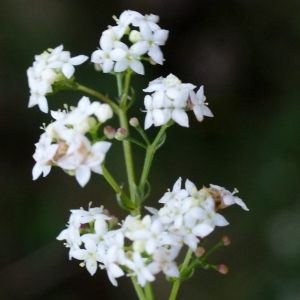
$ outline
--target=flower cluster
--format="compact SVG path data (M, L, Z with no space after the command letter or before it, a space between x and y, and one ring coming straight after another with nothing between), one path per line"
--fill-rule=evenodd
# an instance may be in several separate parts
M139 74L144 74L144 66L140 61L143 55L147 53L152 61L159 64L163 64L163 55L159 46L164 45L168 37L168 31L160 28L157 24L159 19L158 16L152 15L146 15L144 16L137 12L129 10L122 12L118 20L115 16L114 18L116 21L117 25L111 27L102 33L100 40L100 45L101 49L97 50L92 53L91 61L101 66L104 73L112 71L117 72L122 72L129 68ZM133 44L129 47L120 40L125 34L129 35L129 41ZM130 30L129 24L140 29L138 30Z
M48 104L45 95L53 91L52 86L54 83L62 80L69 79L73 76L75 70L74 66L79 65L86 61L88 57L84 55L80 55L75 57L70 58L70 52L66 51L63 51L63 44L53 49L49 49L41 54L35 56L35 60L32 66L27 71L28 81L31 95L29 101L28 107L32 107L38 105L42 112L47 113L48 111Z
M45 132L41 136L39 142L35 144L36 148L33 158L35 159L36 163L32 170L33 180L37 179L43 173L44 178L50 172L52 164L58 166L65 170L69 175L75 175L79 184L83 186L89 181L92 171L102 175L102 169L100 165L104 160L106 152L110 149L111 143L103 141L96 142L92 144L85 134L97 129L103 122L112 117L113 113L109 105L98 102L91 103L87 97L82 97L76 108L72 108L71 112L63 111L51 111L51 114L55 121L51 123L45 128Z
M147 208L154 215L136 216L127 216L118 229L112 229L116 223L113 217L108 217L108 213L104 213L103 207L97 208L91 208L87 211L83 210L71 210L68 228L62 231L56 239L61 240L66 240L66 246L70 248L69 257L84 261L80 265L85 266L92 276L96 271L98 263L101 269L105 269L112 284L117 285L116 279L126 273L130 276L136 276L139 284L144 287L146 283L154 281L157 273L161 272L170 277L178 278L180 273L175 261L184 243L197 254L197 247L200 242L200 238L204 238L214 230L215 226L229 225L225 218L215 211L220 208L236 203L248 210L246 206L242 200L223 188L213 185L208 188L197 189L191 181L187 180L185 184L185 189L181 189L181 177L174 184L172 191L168 191L158 202L165 204L161 209ZM132 243L128 246L124 246L127 238Z
M202 85L197 93L197 95L193 90L196 86L189 84L182 83L177 77L171 74L165 78L161 77L149 83L149 86L142 91L152 93L151 95L146 95L144 99L145 108L147 112L145 120L144 128L147 129L153 124L156 126L160 126L167 123L171 118L180 125L185 127L189 127L188 116L185 110L193 110L196 116L198 121L202 121L204 116L213 117L213 115L205 102L206 98L204 95L204 90Z

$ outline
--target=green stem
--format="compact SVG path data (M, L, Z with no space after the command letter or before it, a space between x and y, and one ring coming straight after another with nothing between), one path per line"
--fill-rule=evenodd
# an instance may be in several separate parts
M224 244L221 240L219 243L218 243L212 248L202 257L200 257L204 260L209 256L215 251L219 248L225 245Z
M176 280L178 281L174 282L169 299L170 300L175 300L177 296L178 292L181 282L180 280ZM192 249L189 248L187 252L186 256L183 263L180 267L180 273L183 272L188 265L191 258L193 252Z
M154 297L151 283L147 281L144 289L145 291L145 293L147 300L154 300Z
M132 211L132 215L136 215L140 214L139 208L136 199L134 185L135 187L135 178L132 155L131 144L128 140L122 140L125 159L125 162L127 174L131 202L135 206L136 210ZM118 113L120 125L120 127L125 129L130 136L129 130L129 126L127 118L126 109L126 104L129 88L130 83L131 71L127 71L125 78L125 82L121 100L120 105L118 109ZM119 85L118 90L121 88ZM120 84L118 80L118 84Z
M134 286L136 292L139 298L139 300L148 300L145 296L145 295L142 288L141 287L138 283L137 280L136 276L131 276L131 279Z
M90 88L84 86L78 83L73 83L75 84L74 89L82 91L95 97L110 105L114 112L117 113L118 113L118 106L111 100L107 97L100 93Z
M147 150L147 146L144 144L129 136L124 139L135 144Z
M107 169L106 169L104 165L102 163L101 168L102 166L103 175L104 177L117 194L119 194L121 198L125 205L126 206L129 208L133 208L131 201L125 193L124 191L118 184L114 179Z
M143 193L145 184L147 180L150 170L152 163L153 158L156 151L156 148L159 143L160 142L162 137L166 130L169 126L170 125L166 124L161 127L161 128L155 139L151 145L149 145L147 150L142 173L139 185L139 190L142 195Z
M117 84L118 90L118 96L121 96L123 91L123 85L122 81L123 75L122 73L116 73Z

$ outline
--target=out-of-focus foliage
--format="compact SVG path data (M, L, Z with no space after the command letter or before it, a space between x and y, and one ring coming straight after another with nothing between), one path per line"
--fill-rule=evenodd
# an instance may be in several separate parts
M214 183L232 190L236 186L240 191L240 196L251 210L248 214L236 206L225 211L225 215L230 223L228 227L217 229L209 239L211 244L227 233L233 242L230 246L219 251L212 258L215 262L226 263L231 271L225 276L199 268L192 279L183 284L178 299L258 299L295 300L300 298L300 142L300 1L270 1L238 0L234 1L168 0L139 1L135 0L111 1L81 0L1 0L0 5L0 142L1 235L0 260L0 299L40 299L122 299L134 299L134 292L129 279L121 279L117 289L110 284L104 271L92 276L78 266L78 261L68 261L67 252L55 238L64 227L71 208L87 207L89 200L95 205L102 204L121 219L125 214L116 205L115 197L102 177L94 175L91 182L82 190L75 179L54 168L49 177L31 181L34 145L42 131L38 128L43 122L50 123L50 117L40 112L37 107L27 110L28 96L26 69L32 64L34 55L61 44L74 55L82 54L89 55L98 47L101 33L109 24L113 24L112 15L119 15L125 8L159 15L161 27L170 30L169 40L163 50L166 61L163 66L147 67L145 76L135 76L133 82L139 104L128 116L143 119L143 89L155 78L173 73L183 81L205 86L205 94L215 117L205 119L203 123L191 122L189 130L175 125L169 131L166 144L157 153L150 179L153 191L149 205L158 206L157 201L179 176L190 179L198 185ZM115 83L112 77L95 72L91 63L76 68L75 75L78 81L112 97L116 96ZM120 183L125 181L120 150L115 142L107 158L108 167L115 167L115 175ZM49 99L50 107L56 110L65 103L76 104L82 95L66 90ZM159 299L166 299L170 286L163 280L154 284ZM137 165L143 162L142 151L135 148Z

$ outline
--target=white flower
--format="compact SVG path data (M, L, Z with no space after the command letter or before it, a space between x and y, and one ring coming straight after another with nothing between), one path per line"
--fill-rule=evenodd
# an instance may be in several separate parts
M143 90L146 92L154 92L151 96L147 95L144 101L147 113L144 126L146 130L148 128L153 124L156 126L160 126L167 123L171 118L180 125L185 127L189 127L188 121L188 117L185 111L187 107L188 101L189 91L196 87L191 84L183 84L177 77L171 74L166 78L159 78L149 83L149 87Z
M75 132L74 130L70 129L70 130L62 132L62 139L66 141L68 148L66 154L60 158L56 161L57 165L66 170L75 171L75 176L78 182L83 188L89 180L91 175L91 171L96 172L94 173L102 174L102 169L100 165L104 160L106 152L110 149L111 143L102 141L103 142L97 142L91 146L90 141L84 136Z
M130 68L137 73L143 75L144 73L144 67L142 63L138 59L141 55L146 53L148 49L148 45L146 41L142 41L136 43L129 48L123 43L119 42L119 43L115 42L116 49L117 47L119 51L112 51L111 56L114 61L116 61L116 63L114 67L114 71L117 72L122 72L129 68Z
M84 260L84 263L87 269L91 275L94 275L97 269L97 262L99 259L99 255L97 252L97 245L94 240L90 239L86 241L84 245L86 249L80 249L73 251L72 256L73 257L79 260Z
M62 79L65 77L69 79L73 76L75 70L74 66L81 64L89 58L87 56L81 55L71 58L69 51L63 51L63 46L61 45L53 49L49 49L41 54L35 56L35 60L32 67L28 68L27 72L28 80L29 85L31 94L28 107L31 107L37 104L39 105L40 110L46 113L48 112L48 104L45 95L52 92L52 85L56 82Z
M161 203L165 203L169 201L171 199L177 198L181 200L187 197L188 196L188 192L186 190L182 189L181 188L181 182L182 180L180 176L173 186L172 193L170 190L164 194L164 196L157 202Z
M51 166L53 158L58 148L58 144L52 144L52 138L45 133L43 133L38 143L35 144L36 149L34 154L33 157L35 159L36 163L32 171L33 180L36 180L43 172L43 177L47 176L51 170Z
M45 96L47 93L52 92L52 90L51 86L47 81L43 80L39 81L32 78L29 78L29 84L31 95L29 101L28 107L32 107L36 105L38 105L41 111L45 113L49 112L48 111L48 105L47 100Z
M127 259L125 265L134 272L131 275L137 276L138 282L142 287L144 287L147 281L151 282L155 280L155 278L149 269L146 262L148 258L143 258L140 253L135 251L132 256L132 260Z
M160 29L157 30L152 33L151 29L150 28L146 22L142 22L140 25L140 28L143 39L148 42L148 55L157 63L162 65L163 63L163 55L159 47L159 46L164 45L166 40L167 40L169 31Z
M106 254L104 257L103 262L103 266L101 263L100 268L103 268L102 269L106 268L108 276L111 282L114 286L117 286L118 284L115 278L116 278L120 277L124 275L124 271L119 267L119 263L122 263L121 264L125 263L125 256L124 251L119 249L115 244L108 249Z
M172 251L174 252L158 250L154 252L152 256L153 260L154 261L149 264L149 270L154 274L156 274L161 271L166 275L170 277L174 277L176 278L180 277L180 274L177 266L175 261L174 260L177 256L179 252L180 251ZM172 247L173 249L177 250L179 250L174 247Z
M236 189L232 192L232 193L225 189L225 188L215 185L210 184L210 192L214 193L216 190L221 198L221 201L220 208L223 208L232 205L232 204L236 204L242 207L244 210L249 211L249 210L244 202L239 198L233 195L238 192Z
M197 119L197 120L201 122L203 120L204 116L213 117L213 115L211 111L207 106L207 103L205 102L206 98L204 95L204 88L205 87L201 86L198 91L196 95L195 92L191 90L190 93L191 107L193 110Z

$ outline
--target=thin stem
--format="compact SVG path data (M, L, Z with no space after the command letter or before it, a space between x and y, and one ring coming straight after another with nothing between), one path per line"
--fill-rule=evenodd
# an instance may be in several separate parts
M150 142L147 136L144 131L140 125L139 125L135 127L134 127L142 137L148 146L150 145Z
M147 300L154 300L154 297L151 283L147 281L144 289L145 291L145 293Z
M127 208L133 208L132 204L130 200L123 190L114 179L107 169L106 169L104 165L103 164L101 165L104 177L110 185L121 198Z
M122 83L123 74L121 73L117 73L116 75L118 90L118 96L121 96L123 91L123 81Z
M180 280L176 280L178 281L174 282L169 299L170 300L175 300L180 286L181 282ZM189 248L187 252L186 256L183 263L180 267L180 273L182 273L188 265L192 255L193 251L193 250Z
M74 89L82 91L95 97L110 105L114 112L117 113L118 113L118 106L111 100L107 97L100 93L90 88L84 86L78 83L75 83Z
M124 139L126 140L136 144L137 145L147 150L147 146L144 144L129 136Z
M166 130L169 126L170 125L166 124L161 127L161 128L155 139L151 145L149 145L147 150L142 173L139 185L139 189L141 194L143 193L144 187L147 180L150 169L154 155L156 151L156 148L159 143L160 142L162 137Z
M128 69L125 76L125 80L124 87L120 104L120 107L125 108L127 105L128 92L129 92L130 83L132 71L129 69Z
M136 292L139 298L139 300L148 300L145 296L145 295L142 288L141 287L138 283L137 280L136 276L131 276L131 279L134 286Z
M215 251L219 248L225 245L224 244L221 240L219 243L218 243L205 254L202 258L204 260L209 256Z

